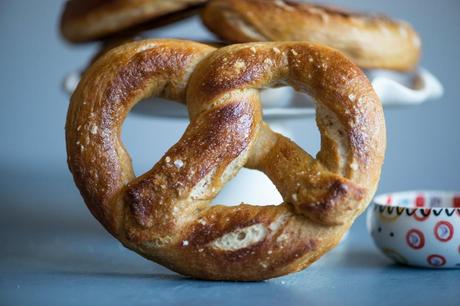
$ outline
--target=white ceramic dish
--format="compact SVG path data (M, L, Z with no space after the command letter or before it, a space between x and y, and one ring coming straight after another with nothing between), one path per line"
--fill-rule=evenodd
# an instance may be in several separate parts
M440 82L430 73L422 68L412 74L404 74L395 72L379 70L374 70L366 72L372 83L384 106L412 106L421 104L428 101L440 98L443 94L443 88ZM297 93L289 88L284 87L282 88L268 89L261 91L261 96L264 106L263 111L266 118L310 117L315 115L314 104L310 97L304 94ZM140 103L134 110L135 113L160 117L183 118L188 118L186 110L181 104L171 102L163 99L155 98L153 103ZM79 79L79 73L71 73L64 79L64 87L65 91L71 94L78 83Z
M393 106L397 105L406 106L416 105L439 98L443 95L443 87L436 77L424 68L420 68L413 73L403 73L381 70L370 70L366 72L382 102L383 106ZM296 93L288 88L279 88L262 91L263 110L265 119L277 118L309 117L314 116L315 112L312 101L304 95ZM215 41L215 37L203 26L198 16L194 16L163 27L146 31L139 35L143 38L175 38L202 41ZM155 103L140 103L134 110L135 114L151 115L159 117L188 118L185 106L178 104L174 104L162 99L155 99ZM68 75L64 81L64 88L70 95L78 83L80 75L77 71Z
M431 268L460 268L460 192L422 191L411 191L381 195L376 197L372 206L368 209L367 222L368 229L378 248L388 257L400 264Z

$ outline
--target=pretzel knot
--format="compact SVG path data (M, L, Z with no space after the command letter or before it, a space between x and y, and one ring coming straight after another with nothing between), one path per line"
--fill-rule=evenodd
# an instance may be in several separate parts
M361 70L338 52L325 47L299 42L241 44L218 49L192 42L173 40L146 40L125 45L108 52L86 72L71 100L66 127L68 162L77 184L91 212L109 231L127 247L152 260L180 273L198 278L232 280L262 280L297 271L306 267L336 245L355 219L367 205L377 186L385 152L385 127L381 105L369 82ZM129 157L120 140L121 125L131 107L143 98L154 95L187 103L191 121L183 136L151 170L139 177L134 176ZM317 121L321 136L321 148L315 159L290 140L272 131L262 119L259 88L289 85L312 96L317 102ZM242 204L234 207L208 205L220 190L243 166L262 171L273 181L284 199L284 204L260 207Z

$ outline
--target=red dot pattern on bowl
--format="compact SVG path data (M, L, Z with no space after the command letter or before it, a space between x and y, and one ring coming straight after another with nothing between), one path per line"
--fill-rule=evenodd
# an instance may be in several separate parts
M412 229L407 232L406 237L406 242L409 246L410 247L414 249L420 249L424 247L425 245L425 238L424 233L417 229Z
M447 242L453 238L454 232L454 228L452 224L450 222L446 221L440 221L435 225L434 232L436 239L442 242Z
M440 221L436 223L433 229L433 233L436 239L441 242L447 242L451 240L454 236L454 227L450 222L446 221ZM420 229L412 228L406 233L406 243L411 249L419 250L425 246L426 236ZM459 254L460 252L460 245L459 247Z
M420 196L417 196L415 201L416 207L425 207L425 197L422 195L418 195Z
M453 203L453 207L460 208L460 196L456 196L455 198L454 196Z
M387 205L392 205L393 201L393 200L392 196L388 196L386 202Z
M446 260L444 256L437 254L433 254L429 256L428 255L427 260L428 264L435 267L441 267L445 265L446 264Z

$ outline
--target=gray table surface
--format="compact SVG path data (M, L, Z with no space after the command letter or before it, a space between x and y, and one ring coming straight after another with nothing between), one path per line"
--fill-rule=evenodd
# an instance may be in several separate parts
M208 282L184 278L142 258L124 248L103 230L86 209L66 167L63 131L68 98L59 88L61 80L66 73L82 66L96 49L96 45L72 46L64 44L56 32L61 0L0 0L0 90L1 94L0 129L1 144L0 155L0 305L284 305L460 305L460 270L443 271L408 268L395 265L378 252L366 231L364 217L358 219L347 238L341 245L303 272L265 282L251 283ZM383 12L395 17L409 20L421 34L424 45L422 64L440 78L447 91L442 100L414 108L391 109L386 111L388 131L388 149L379 192L418 188L429 189L460 189L458 177L460 171L459 112L459 62L460 0L410 0L400 1L356 0L332 0L327 2ZM124 130L126 143L134 158L134 166L139 173L150 167L181 134L186 126L185 121L168 121L130 115ZM300 145L311 150L318 147L318 135L312 138L313 120L298 120L288 123ZM154 131L156 137L147 140L140 131Z
M89 214L73 185L67 176L11 171L6 173L11 179L4 183L3 206L5 210L0 227L2 250L0 257L0 305L228 305L456 305L460 302L459 270L436 270L411 268L395 265L378 252L365 229L365 221L362 217L356 222L347 238L335 249L303 272L267 281L246 283L198 281L182 277L127 250L108 234L101 227ZM24 185L35 187L24 192Z

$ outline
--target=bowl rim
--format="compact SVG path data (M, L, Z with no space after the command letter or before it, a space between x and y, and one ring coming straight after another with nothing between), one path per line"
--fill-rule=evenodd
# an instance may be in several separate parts
M396 195L401 196L401 195L412 196L409 198L414 198L421 195L432 194L438 194L444 196L456 197L460 197L460 191L448 190L410 190L391 192L384 193L378 194L372 199L372 205L384 207L389 207L402 209L423 210L451 210L453 211L458 210L460 215L460 207L451 206L429 207L419 207L412 204L402 204L386 203L388 198Z

